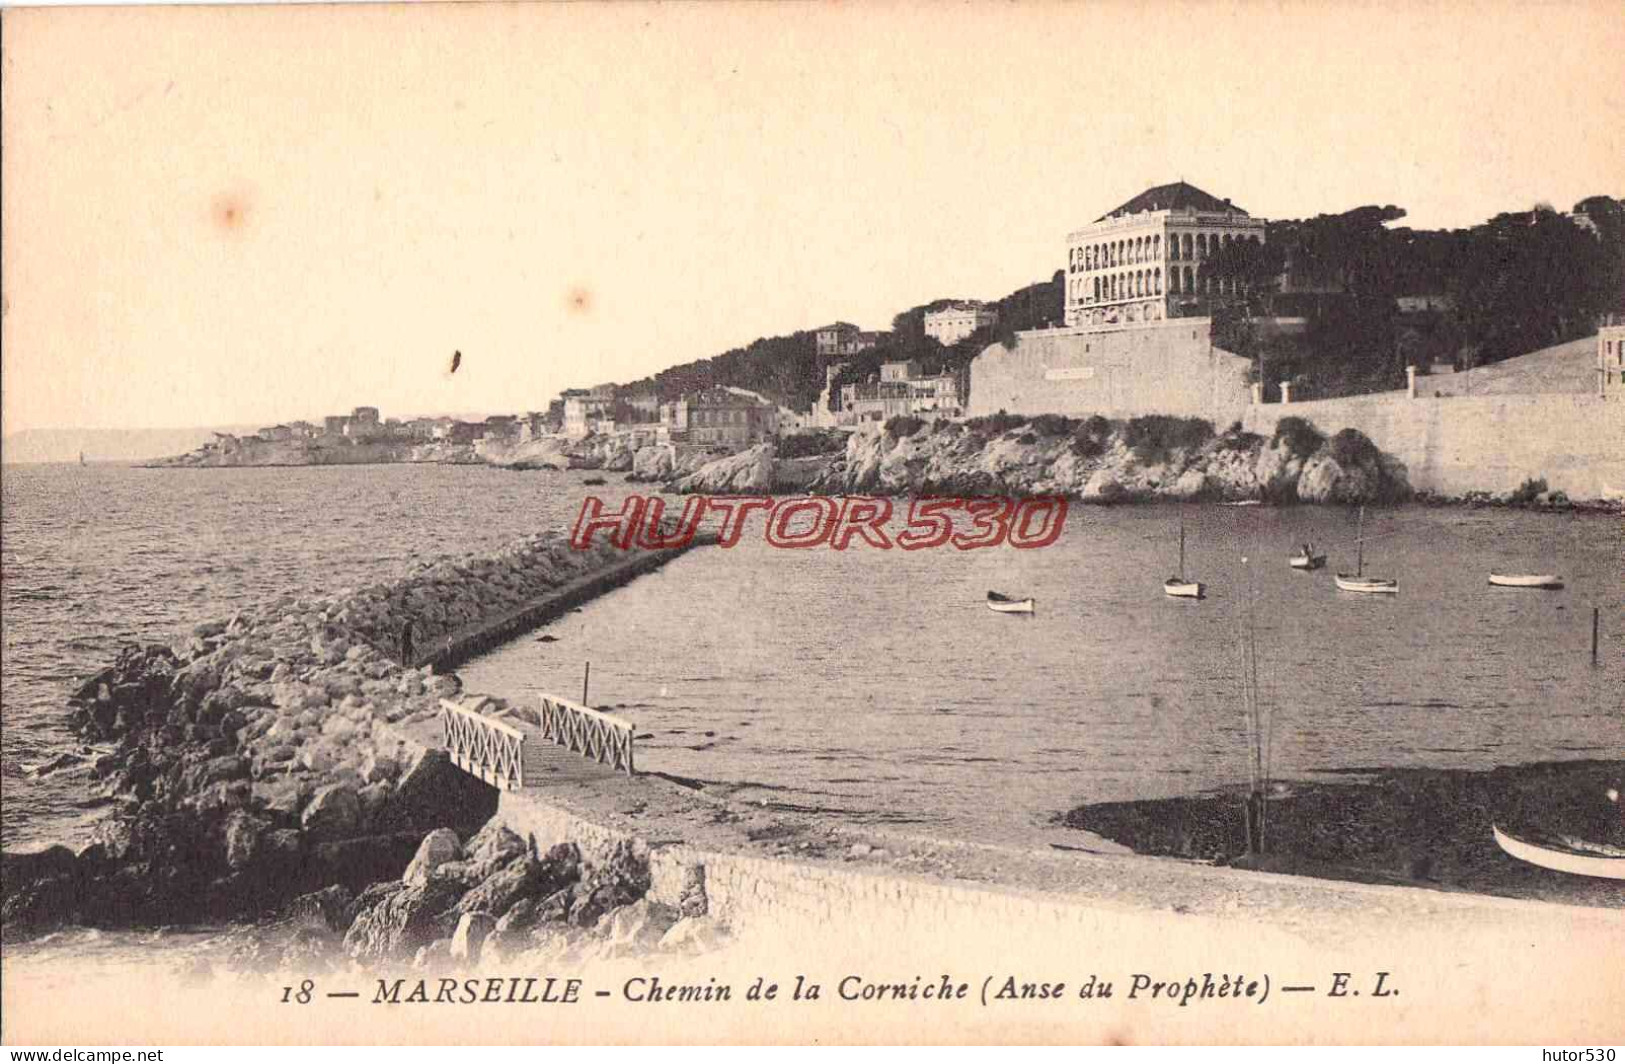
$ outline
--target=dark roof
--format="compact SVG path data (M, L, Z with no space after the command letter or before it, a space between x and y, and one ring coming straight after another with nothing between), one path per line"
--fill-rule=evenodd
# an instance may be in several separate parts
M1198 211L1216 213L1231 212L1245 216L1249 213L1225 200L1219 199L1200 189L1181 181L1148 189L1096 220L1101 222L1108 218L1150 211L1194 209Z

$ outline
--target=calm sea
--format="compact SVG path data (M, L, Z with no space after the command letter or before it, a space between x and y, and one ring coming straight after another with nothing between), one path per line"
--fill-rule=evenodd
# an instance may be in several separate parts
M528 636L461 670L469 688L523 699L540 690L579 696L583 663L591 660L591 700L637 722L640 767L735 786L740 799L994 841L1042 834L1049 817L1080 802L1189 793L1246 777L1240 659L1247 629L1255 628L1262 697L1272 712L1276 775L1383 766L1475 767L1625 753L1624 539L1618 518L1410 507L1367 514L1366 571L1401 581L1398 597L1359 597L1334 590L1330 570L1354 567L1355 516L1338 508L1073 507L1060 542L1045 550L775 551L751 534L734 550L701 549L549 626L550 643ZM527 532L569 523L587 492L613 498L636 486L583 487L584 474L513 473L479 467L398 466L227 470L150 470L94 466L6 467L3 476L3 843L8 849L82 840L98 811L86 803L87 779L74 771L33 778L28 770L74 745L62 724L71 681L108 663L122 642L169 639L192 625L285 592L328 592L398 575L418 560L494 549ZM1180 520L1187 531L1187 574L1210 585L1205 602L1168 600L1159 585L1177 567ZM1558 571L1568 586L1554 593L1489 588L1489 571ZM1288 570L1285 556L1306 538L1331 549L1329 569L1312 575ZM993 614L983 603L988 589L1038 598L1032 617ZM1603 607L1602 666L1590 666L1591 607Z

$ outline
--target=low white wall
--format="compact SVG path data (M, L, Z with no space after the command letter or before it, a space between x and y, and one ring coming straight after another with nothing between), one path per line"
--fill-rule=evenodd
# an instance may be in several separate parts
M1583 500L1625 498L1625 400L1588 395L1564 394L1408 398L1404 392L1339 399L1248 406L1242 419L1246 429L1268 436L1282 416L1300 416L1329 436L1347 427L1359 430L1385 452L1404 462L1412 488L1455 496L1474 490L1501 493L1515 490L1527 479L1545 478L1549 488Z

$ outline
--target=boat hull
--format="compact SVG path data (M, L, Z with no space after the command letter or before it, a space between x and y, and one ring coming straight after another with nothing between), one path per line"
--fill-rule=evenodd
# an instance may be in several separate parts
M1625 856L1609 856L1538 844L1512 835L1492 824L1495 840L1502 850L1516 859L1555 871L1598 878L1625 880Z
M1553 574L1501 574L1491 573L1488 581L1491 586L1515 588L1550 589L1559 589L1564 586L1561 578Z
M1339 573L1335 578L1337 587L1341 590L1357 593L1372 594L1396 594L1398 590L1397 581L1377 578L1368 578Z
M1199 599L1205 597L1205 586L1198 582L1167 581L1164 586L1164 592L1168 597Z
M1314 570L1322 568L1327 560L1325 555L1306 556L1302 555L1294 555L1289 558L1289 566L1294 569L1303 570Z
M1004 601L990 601L986 604L991 611L1002 613L1021 613L1030 614L1034 612L1035 600L1031 599Z

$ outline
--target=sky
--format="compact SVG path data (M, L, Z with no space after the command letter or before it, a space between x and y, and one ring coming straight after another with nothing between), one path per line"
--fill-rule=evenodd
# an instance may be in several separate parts
M1460 227L1544 200L1564 209L1589 194L1625 195L1625 23L1616 4L812 4L620 4L9 10L4 13L0 381L4 430L272 423L378 405L386 416L542 410L561 388L637 378L756 339L841 319L880 329L905 308L944 295L995 299L1062 268L1067 234L1151 185L1183 179L1263 217L1300 217L1374 203L1403 206L1416 227Z

